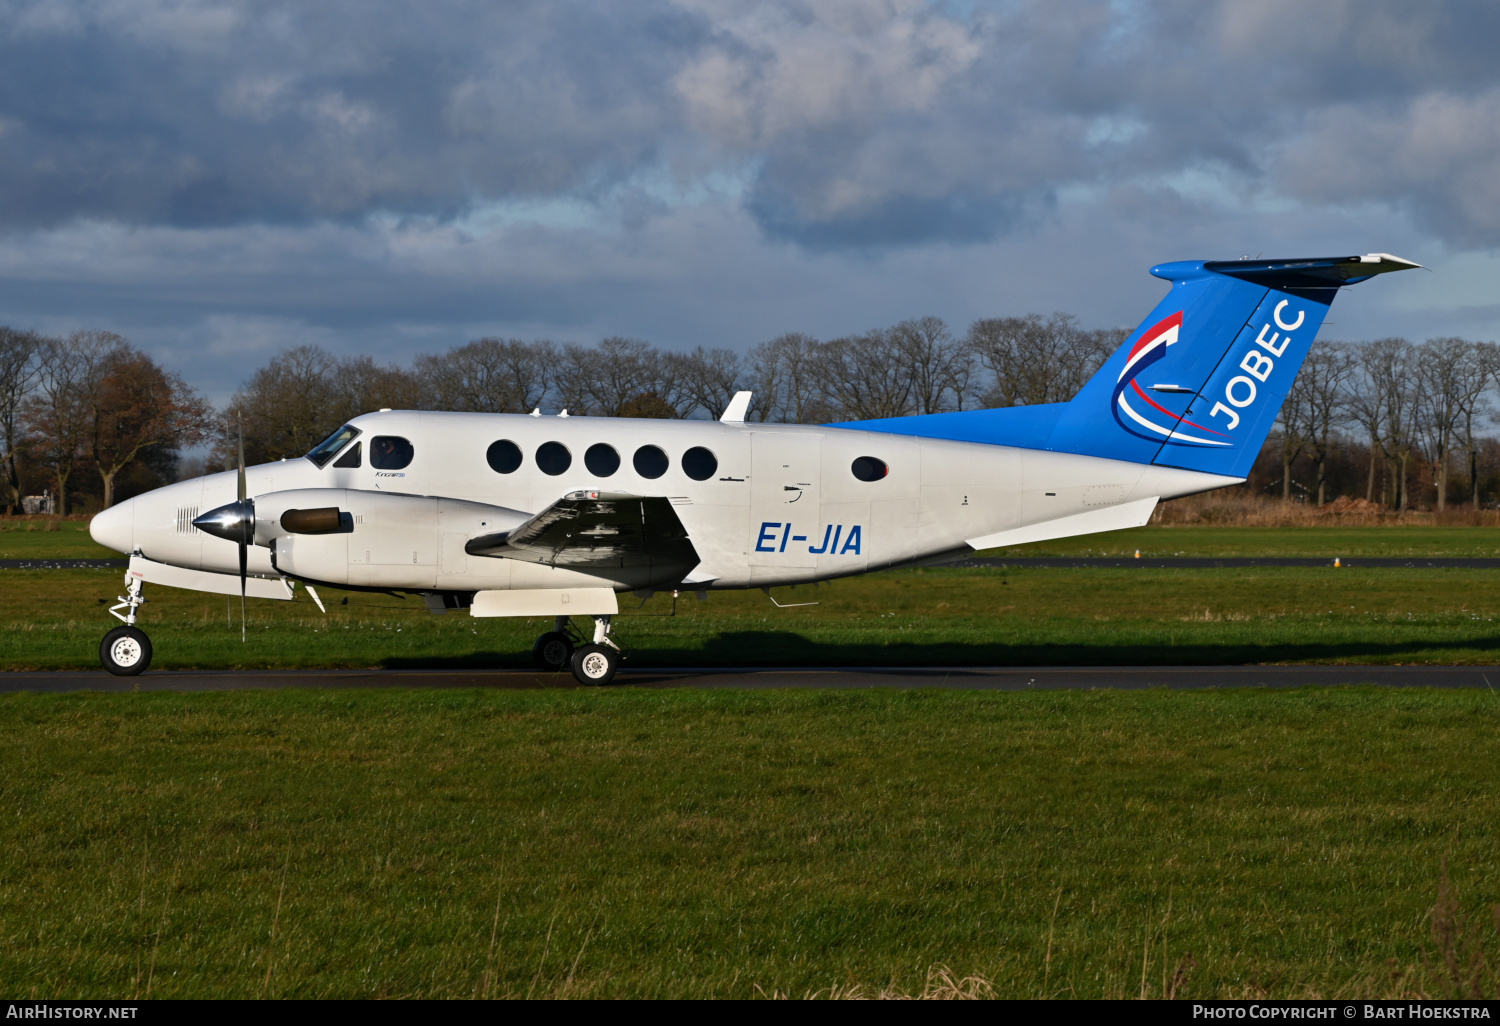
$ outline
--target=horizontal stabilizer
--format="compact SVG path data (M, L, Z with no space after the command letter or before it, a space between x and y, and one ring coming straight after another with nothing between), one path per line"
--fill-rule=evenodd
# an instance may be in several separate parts
M1388 254L1378 253L1358 256L1285 260L1208 261L1202 265L1206 270L1277 289L1338 287L1357 283L1379 274L1423 267L1418 264Z
M1159 500L1156 496L1117 505L1096 509L968 540L967 544L975 550L1020 545L1087 534L1141 527L1147 524Z

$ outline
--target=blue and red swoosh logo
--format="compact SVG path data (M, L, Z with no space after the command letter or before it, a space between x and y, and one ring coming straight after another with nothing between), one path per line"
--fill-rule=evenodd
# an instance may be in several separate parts
M1231 442L1188 433L1184 428L1190 428L1223 439L1222 433L1188 421L1162 406L1150 397L1136 380L1142 372L1165 357L1170 347L1179 341L1183 315L1180 310L1147 330L1131 349L1113 392L1112 403L1115 418L1125 430L1140 437L1204 446L1229 447Z

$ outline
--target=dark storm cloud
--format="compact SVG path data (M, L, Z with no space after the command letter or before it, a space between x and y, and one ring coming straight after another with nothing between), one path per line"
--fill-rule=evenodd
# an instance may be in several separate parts
M1470 246L1500 242L1500 72L1487 50L1500 31L1500 8L1489 2L1407 4L1388 0L1228 3L1025 2L952 6L905 0L543 2L498 4L42 2L0 6L0 227L28 230L84 219L190 226L358 220L374 213L452 218L489 203L561 196L590 198L661 168L687 183L713 170L753 169L742 201L768 234L828 249L987 239L1047 214L1064 188L1149 187L1191 171L1215 173L1231 188L1322 204L1374 202L1404 210L1441 237Z
M104 4L11 3L0 26L0 223L13 228L51 225L81 217L149 224L201 225L357 218L374 211L450 216L487 197L547 195L586 187L594 177L649 161L672 131L674 100L666 84L680 52L700 30L698 19L658 4L588 5L563 2L406 5L372 3L242 3L170 5L113 0Z

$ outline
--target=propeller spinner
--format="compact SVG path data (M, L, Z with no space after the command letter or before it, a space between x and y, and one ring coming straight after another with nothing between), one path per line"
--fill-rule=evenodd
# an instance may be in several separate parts
M247 583L248 547L253 541L255 529L255 501L247 496L247 487L242 420L239 425L238 452L237 501L206 512L192 521L195 527L211 535L237 543L242 611L242 643L245 639L245 602Z

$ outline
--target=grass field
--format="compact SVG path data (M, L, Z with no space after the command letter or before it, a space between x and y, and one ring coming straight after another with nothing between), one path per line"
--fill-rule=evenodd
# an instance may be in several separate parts
M934 966L983 979L997 996L1400 996L1456 993L1432 930L1443 859L1481 946L1481 989L1494 996L1500 958L1488 908L1499 901L1500 701L1492 693L1382 689L1006 693L927 691L756 692L561 688L542 691L152 693L0 696L0 991L17 996L749 996L922 991ZM1259 570L923 570L879 574L776 594L819 606L778 610L757 591L651 603L616 620L634 665L879 665L1497 661L1500 597L1488 571L1328 569ZM325 591L326 617L308 603L251 602L251 641L243 646L222 598L151 587L143 614L159 667L524 666L541 621L431 617L417 599ZM94 667L119 571L0 571L0 667ZM1486 529L1162 528L1093 552L1165 555L1492 555ZM27 558L88 558L38 545ZM1026 554L1086 554L1055 542ZM69 530L32 534L76 543Z
M0 518L0 559L94 559L123 558L121 554L95 544L88 532L88 523L79 521L43 520L12 518Z
M1180 693L706 692L619 690L560 692L122 694L0 697L4 857L0 864L0 988L12 996L748 996L839 988L919 990L931 965L985 977L1000 996L1157 996L1176 985L1178 996L1342 996L1442 991L1428 921L1445 855L1464 907L1478 914L1500 898L1499 702L1489 693L1341 689Z
M671 617L671 598L661 594L637 610L638 601L625 596L615 634L630 655L626 666L821 665L992 665L1228 664L1297 662L1485 664L1500 661L1500 591L1490 570L1339 569L1219 570L927 569L876 574L817 588L777 589L779 601L818 601L816 606L779 610L759 591L712 593L706 603L684 596ZM529 665L531 643L549 621L432 616L418 599L325 590L326 617L302 594L293 602L250 601L250 642L239 638L238 600L149 586L141 621L156 646L156 668L411 667L516 667ZM20 571L0 571L0 666L13 670L97 667L97 644L113 621L104 610L121 588L118 570Z

